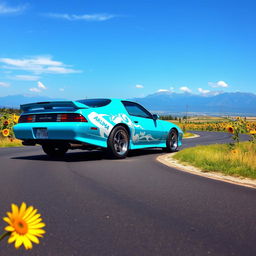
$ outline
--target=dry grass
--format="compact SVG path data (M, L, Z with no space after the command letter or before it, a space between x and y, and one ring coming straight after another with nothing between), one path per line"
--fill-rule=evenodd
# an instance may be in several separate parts
M225 144L218 144L206 146L199 146L192 148L185 149L177 153L174 158L182 162L187 163L200 168L204 171L212 171L221 172L228 175L247 177L251 178L256 179L256 144L248 142L244 142L236 145L234 149L231 149L229 145Z
M185 132L183 136L183 138L189 138L194 136L196 134Z
M13 147L22 146L21 140L16 139L12 139L12 140L8 138L0 138L0 147Z
M247 117L247 119L246 117L247 121L256 121L256 117Z
M204 116L198 116L196 117L189 117L188 121L195 122L220 122L227 121L227 118L221 117Z

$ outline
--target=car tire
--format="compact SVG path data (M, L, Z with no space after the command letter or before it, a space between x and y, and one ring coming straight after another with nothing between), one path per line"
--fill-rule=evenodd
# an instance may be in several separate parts
M178 135L177 130L172 128L169 133L166 141L166 146L165 150L168 152L176 152L178 148Z
M111 132L108 138L108 145L107 152L110 157L116 159L125 159L129 151L129 136L128 132L124 127L120 126L116 126Z
M68 145L64 143L59 143L55 144L51 143L44 143L46 144L42 144L42 148L45 153L50 157L59 157L64 156L64 155L68 150Z

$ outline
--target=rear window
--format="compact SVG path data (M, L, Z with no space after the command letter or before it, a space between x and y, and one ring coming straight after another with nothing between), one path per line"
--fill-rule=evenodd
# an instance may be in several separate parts
M77 102L79 102L93 108L100 107L102 107L107 105L112 101L109 99L86 99L82 100L78 100Z

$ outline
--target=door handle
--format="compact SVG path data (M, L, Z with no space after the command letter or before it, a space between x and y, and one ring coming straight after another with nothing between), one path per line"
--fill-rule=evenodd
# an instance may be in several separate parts
M134 121L134 123L138 123L138 121Z

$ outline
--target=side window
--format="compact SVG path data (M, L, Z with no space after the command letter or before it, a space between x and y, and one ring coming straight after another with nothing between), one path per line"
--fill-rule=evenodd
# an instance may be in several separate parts
M124 101L122 102L125 107L127 111L130 115L135 116L146 118L152 118L152 115L148 111L138 104L132 102Z

